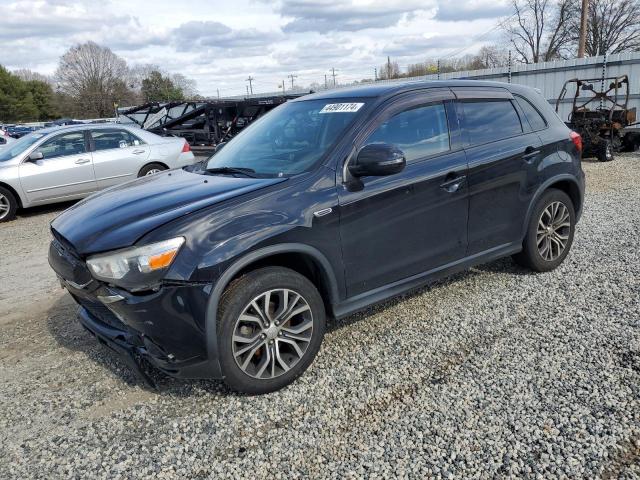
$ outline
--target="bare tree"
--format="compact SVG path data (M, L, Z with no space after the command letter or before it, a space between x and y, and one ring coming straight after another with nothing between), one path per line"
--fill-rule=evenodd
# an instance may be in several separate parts
M78 115L86 117L103 117L112 115L114 108L114 103L125 103L130 101L131 91L127 84L128 74L128 69L125 61L114 53L108 48L100 46L93 42L89 42L72 47L61 58L56 74L59 92L75 101L78 108Z
M171 75L171 79L175 86L182 90L183 94L186 99L190 99L198 96L198 91L196 87L196 81L192 79L186 77L181 73Z
M513 12L513 21L504 25L516 55L516 59L525 63L534 63L548 61L565 57L572 43L574 36L571 30L572 22L575 15L575 8L573 0L526 0L522 1L512 0Z
M38 81L49 84L53 84L54 80L49 76L27 69L18 69L11 72L15 75L21 79L26 82L33 81Z
M613 54L640 49L640 0L589 0L588 25L585 49L586 54L592 56L607 54Z

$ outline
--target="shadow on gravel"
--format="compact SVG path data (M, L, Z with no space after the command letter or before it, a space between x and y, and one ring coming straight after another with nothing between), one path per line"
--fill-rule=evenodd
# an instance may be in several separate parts
M60 346L69 350L83 353L89 360L130 386L137 386L159 394L186 397L194 395L211 394L230 396L241 395L227 388L223 382L215 380L186 380L174 379L150 367L148 373L156 383L158 388L154 390L144 384L130 368L113 352L101 344L88 332L80 324L76 317L77 306L68 295L63 295L48 311L48 330ZM509 259L502 259L451 276L424 287L416 289L340 320L328 320L327 332L335 331L350 325L367 317L384 311L408 299L422 294L428 291L446 288L460 281L485 272L492 272L522 275L531 273L515 264Z
M25 218L58 211L61 212L72 206L77 201L72 201L68 202L64 202L28 208L19 210L17 214L17 218Z

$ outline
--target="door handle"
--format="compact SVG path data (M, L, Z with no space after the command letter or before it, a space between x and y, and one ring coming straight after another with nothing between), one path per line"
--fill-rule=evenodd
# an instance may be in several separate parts
M88 159L79 159L75 161L75 163L80 165L81 164L85 164L90 162L92 160Z
M450 179L441 184L440 187L444 190L449 193L453 193L457 192L466 180L466 175L461 175ZM449 178L449 176L446 177Z
M132 153L137 155L140 154L145 153L145 150L134 150Z
M535 157L537 157L541 152L541 151L532 147L527 147L524 152L522 156L523 160L528 163L531 163Z

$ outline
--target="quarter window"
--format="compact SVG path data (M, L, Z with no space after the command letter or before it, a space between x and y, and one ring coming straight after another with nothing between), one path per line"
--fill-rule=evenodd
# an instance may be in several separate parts
M37 150L42 153L45 159L49 159L63 156L76 155L81 154L86 152L85 143L84 131L76 131L57 136L43 143Z
M91 131L91 133L96 151L131 147L141 145L143 142L138 138L126 130L116 129L101 129Z
M444 105L440 103L411 109L397 114L379 126L368 138L365 144L380 143L393 144L404 152L407 163L418 159L449 150L450 146L449 133Z
M540 113L528 100L523 97L515 96L516 101L523 111L526 118L533 131L544 129L547 125L545 120Z
M523 133L520 119L512 103L508 100L492 100L484 101L469 101L463 102L463 126L467 133L469 142L472 145L482 144L506 138Z

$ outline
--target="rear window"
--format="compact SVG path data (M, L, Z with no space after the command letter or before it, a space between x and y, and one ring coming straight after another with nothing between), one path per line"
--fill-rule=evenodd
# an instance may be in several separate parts
M96 151L124 148L140 145L144 143L139 139L128 131L119 129L101 129L97 130L92 130L91 133Z
M540 130L546 128L547 123L540 113L528 100L523 97L519 96L515 96L516 101L523 111L526 118L529 124L534 131Z
M483 144L521 134L523 131L520 119L511 101L507 100L483 100L481 101L468 101L462 102L464 114L463 117L463 128L467 131L469 143L473 145Z

